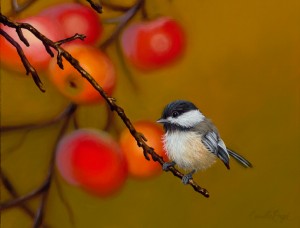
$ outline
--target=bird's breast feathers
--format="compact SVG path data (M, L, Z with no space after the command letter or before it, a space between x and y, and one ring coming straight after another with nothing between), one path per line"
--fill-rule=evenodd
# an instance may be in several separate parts
M164 136L163 140L165 149L170 160L175 161L178 166L186 170L203 170L211 166L215 162L216 158L214 154L207 150L207 149L203 144L201 140L201 135L195 132L185 131L173 131L171 132L167 132Z

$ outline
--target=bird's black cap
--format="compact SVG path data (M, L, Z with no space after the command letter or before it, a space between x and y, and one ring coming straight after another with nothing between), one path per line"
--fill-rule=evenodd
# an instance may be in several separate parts
M172 116L173 113L176 112L180 115L181 114L191 110L196 110L198 109L192 102L183 100L177 100L168 104L163 111L162 116L163 119L165 119L170 116Z
M176 118L180 116L182 114L192 110L197 110L198 108L191 102L183 100L177 100L168 104L164 109L161 118L156 122L163 124L165 131L181 130L185 131L190 129L190 127L180 126L182 125L172 124L168 119L168 117Z

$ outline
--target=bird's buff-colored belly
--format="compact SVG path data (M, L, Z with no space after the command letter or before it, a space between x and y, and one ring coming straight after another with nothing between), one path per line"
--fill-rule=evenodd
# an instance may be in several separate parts
M206 169L212 165L216 160L216 156L212 153L206 149L201 140L201 135L197 134L194 132L174 131L176 132L166 133L163 139L165 149L170 160L174 161L181 168L188 171L191 170L202 170Z

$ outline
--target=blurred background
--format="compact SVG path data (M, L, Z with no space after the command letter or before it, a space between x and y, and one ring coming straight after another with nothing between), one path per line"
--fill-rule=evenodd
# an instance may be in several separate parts
M245 169L232 160L230 172L220 161L205 172L198 172L194 178L199 185L208 189L210 193L210 198L206 198L196 192L189 186L184 186L179 179L168 173L163 173L159 176L148 180L137 180L129 178L123 189L115 196L105 199L97 198L73 186L68 185L57 173L49 194L45 211L45 223L51 227L109 227L300 227L300 182L299 178L300 146L300 76L300 2L296 0L239 1L235 0L223 1L176 0L162 1L146 1L146 8L150 18L165 15L172 16L182 23L187 32L187 48L183 57L174 65L155 71L146 73L130 68L133 79L138 89L135 89L122 68L114 47L108 47L108 53L116 67L118 78L117 88L113 95L132 121L144 119L154 121L158 119L164 106L169 102L176 99L186 99L192 101L216 124L226 145L243 155L251 161L255 168ZM1 134L1 168L9 178L20 194L26 194L40 185L47 174L49 161L59 129L60 124L55 124L48 127L29 131L13 131ZM41 78L45 85L46 93L41 93L34 84L31 78L1 67L1 125L15 125L27 123L37 123L54 118L68 103L67 99L63 98L41 73ZM100 115L104 107L96 106L80 106L77 114L80 127L91 127L96 128L104 125ZM1 227L31 227L32 221L20 208L13 208L1 212ZM38 1L17 16L21 18L35 14L43 9L61 1L60 0ZM68 211L60 199L57 182L69 204L74 218L72 223ZM11 6L9 0L1 1L3 14L9 11ZM1 184L1 202L11 198ZM27 204L32 208L37 208L40 199L36 198ZM116 4L132 5L134 1L115 0ZM124 129L123 123L117 119L117 128ZM109 18L105 11L100 17ZM111 29L107 26L107 35ZM134 20L141 20L138 15Z

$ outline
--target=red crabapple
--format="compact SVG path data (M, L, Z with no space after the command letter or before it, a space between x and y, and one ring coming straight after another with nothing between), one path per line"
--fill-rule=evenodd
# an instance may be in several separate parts
M117 192L124 185L127 175L127 163L118 145L107 133L89 129L81 129L73 132L62 139L58 146L56 154L56 163L59 171L66 181L71 184L79 185L87 191L101 197L109 196Z
M71 43L89 44L94 45L98 40L102 33L103 28L100 19L98 15L91 7L87 6L77 3L63 3L48 8L42 11L40 14L48 17L52 20L57 22L63 28L61 28L64 33L66 37L70 37L77 33L86 35L85 41L75 40Z
M176 21L168 17L161 17L154 20L135 23L126 28L123 33L121 39L121 44L124 55L134 66L142 70L152 70L161 68L172 63L180 57L184 51L186 44L186 40L185 33L181 25Z

